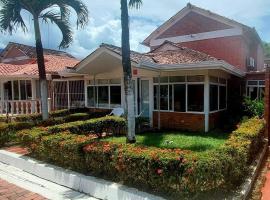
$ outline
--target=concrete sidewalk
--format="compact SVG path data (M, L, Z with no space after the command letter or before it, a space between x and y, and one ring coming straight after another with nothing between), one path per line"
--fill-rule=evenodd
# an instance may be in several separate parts
M13 189L18 188L22 193L27 191L29 198L23 196L19 198L23 200L34 199L40 199L63 200L97 200L97 199L84 194L51 182L40 178L26 172L22 170L6 164L0 162L0 179L6 181L1 183L3 183L5 187L13 187ZM19 199L15 192L13 199ZM1 200L5 197L0 196ZM5 195L9 195L10 192Z

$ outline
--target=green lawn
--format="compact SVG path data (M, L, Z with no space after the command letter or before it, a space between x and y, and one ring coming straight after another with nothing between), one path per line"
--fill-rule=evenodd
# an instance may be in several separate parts
M152 146L162 148L179 148L185 150L190 150L196 152L204 152L213 149L217 148L225 142L228 138L229 134L224 133L220 132L200 133L177 132L164 132L162 133L148 133L144 134L136 135L137 143L134 145L148 146ZM111 137L102 140L107 141L115 143L126 143L126 137Z

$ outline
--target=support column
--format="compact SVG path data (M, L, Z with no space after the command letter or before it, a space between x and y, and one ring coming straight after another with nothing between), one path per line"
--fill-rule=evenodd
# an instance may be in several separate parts
M270 105L269 107L270 101L270 66L267 66L265 74L265 95L264 99L265 103L265 111L264 116L266 123L265 135L268 140L268 144L270 145L270 123L269 125L270 119Z
M87 87L88 81L85 77L84 80L84 86L85 100L85 106L83 107L87 107L88 105L88 100Z
M36 82L33 78L31 81L32 98L31 107L31 113L35 113L36 111L36 102L35 102L37 94L36 96Z
M205 123L205 132L208 132L209 130L209 115L210 99L209 101L210 97L210 92L209 75L207 74L206 76L205 74L204 90L204 107Z

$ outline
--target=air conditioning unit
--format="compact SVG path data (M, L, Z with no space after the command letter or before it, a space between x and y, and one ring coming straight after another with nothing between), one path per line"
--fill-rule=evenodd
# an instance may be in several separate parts
M253 67L254 69L255 65L255 59L251 57L248 59L248 67Z

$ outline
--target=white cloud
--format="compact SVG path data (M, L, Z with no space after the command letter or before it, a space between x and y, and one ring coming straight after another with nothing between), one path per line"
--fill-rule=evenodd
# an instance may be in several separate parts
M90 21L87 27L83 30L74 28L74 41L67 51L79 58L83 58L97 48L102 42L111 43L117 45L121 44L120 2L120 0L109 1L105 0L92 1L84 0L88 7L90 12ZM204 8L246 24L257 29L263 40L270 40L270 29L267 22L270 20L270 0L227 0L219 1L207 0L203 1L199 0L190 0L191 3L197 6ZM131 34L131 49L139 51L147 51L147 48L140 44L154 29L182 9L188 2L187 0L182 1L178 0L168 0L164 1L148 0L143 0L143 4L140 10L130 10L131 20L130 24ZM57 48L61 41L61 34L55 25L44 25L43 23L42 27L43 43L45 48ZM33 45L34 41L33 29L30 25L29 31L31 31L26 35L19 31L12 36L0 34L1 38L0 44L0 48L3 48L9 41L13 41ZM29 14L24 14L27 24L32 24ZM75 18L71 20L73 26L75 27Z

